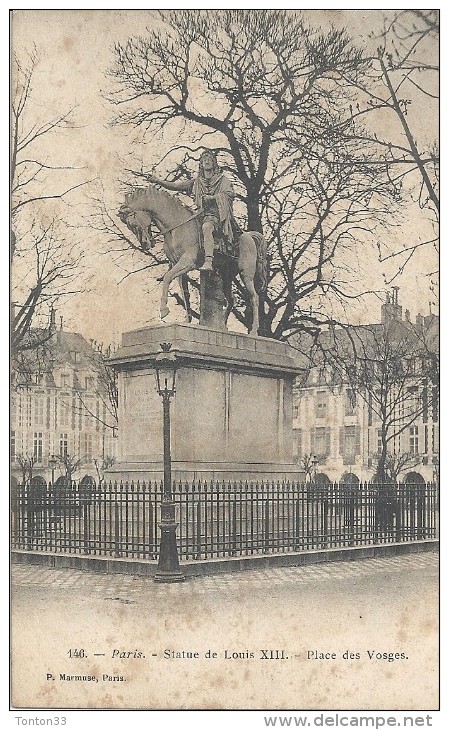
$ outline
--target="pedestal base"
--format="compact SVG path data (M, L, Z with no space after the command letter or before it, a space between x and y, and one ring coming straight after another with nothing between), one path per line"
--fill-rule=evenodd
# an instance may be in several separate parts
M298 478L298 469L292 459L292 383L299 370L294 361L294 351L285 343L243 334L231 333L198 326L177 324L152 327L124 334L122 346L110 361L119 373L119 461L108 472L108 479L158 480L162 478L162 417L160 399L155 389L154 360L162 342L170 342L179 364L176 379L176 393L171 402L172 480L214 480L239 481L284 480Z

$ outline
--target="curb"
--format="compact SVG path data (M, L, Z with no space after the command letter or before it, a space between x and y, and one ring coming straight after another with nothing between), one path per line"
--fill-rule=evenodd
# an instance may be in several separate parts
M180 563L181 572L188 578L250 570L285 567L296 567L333 562L344 562L379 557L396 556L422 552L439 551L439 540L432 539L411 542L355 547L327 549L292 553L203 560ZM157 569L157 563L143 560L120 558L111 558L107 556L89 556L42 552L32 552L21 550L11 550L11 564L38 565L53 568L67 568L107 574L120 574L124 573L132 575L154 576Z

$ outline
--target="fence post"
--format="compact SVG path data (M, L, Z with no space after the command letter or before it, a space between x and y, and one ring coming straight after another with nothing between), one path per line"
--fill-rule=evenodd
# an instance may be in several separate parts
M322 538L321 545L322 543L322 548L326 548L328 544L328 522L329 500L329 491L326 485L324 488L325 491L322 492Z
M403 529L404 517L405 505L406 507L405 498L405 494L404 485L397 484L396 487L396 492L393 498L395 501L396 525L395 524L396 529L395 538L397 542L402 542L404 538Z
M117 495L117 483L114 486L114 493L115 497L114 504L114 551L115 557L120 557L120 517L118 500Z
M198 500L195 505L195 509L196 515L195 514L196 534L196 551L194 557L197 560L201 558L201 493L199 490L198 495Z
M355 503L356 497L355 490L352 485L348 491L348 497L349 503L348 507L349 537L349 546L352 547L354 546L355 529Z
M83 506L83 517L84 549L84 553L86 554L90 553L89 527L90 521L89 519L90 515L90 503L85 499Z
M233 497L234 497L231 503L231 543L232 547L231 551L231 555L234 556L236 555L237 538L237 507L235 495L235 486L234 491Z
M263 536L263 552L266 553L269 551L269 499L267 494L267 498L264 503L264 515Z
M26 512L27 518L26 522L27 528L27 539L26 544L28 550L31 550L33 546L34 528L34 512L31 495L31 490L24 487L24 495L26 507Z
M295 532L294 530L295 538L294 549L299 551L300 543L300 505L299 494L294 502L295 508L294 506L295 522Z

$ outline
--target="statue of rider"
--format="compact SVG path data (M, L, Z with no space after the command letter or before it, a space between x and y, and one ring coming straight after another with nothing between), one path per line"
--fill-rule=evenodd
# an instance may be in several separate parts
M162 180L153 175L149 176L149 180L170 190L185 192L193 197L196 205L201 211L200 219L205 258L201 271L211 271L215 247L228 256L238 257L237 240L242 232L234 218L232 206L235 195L232 183L219 168L215 152L211 150L205 150L200 157L198 174L193 179L173 182Z

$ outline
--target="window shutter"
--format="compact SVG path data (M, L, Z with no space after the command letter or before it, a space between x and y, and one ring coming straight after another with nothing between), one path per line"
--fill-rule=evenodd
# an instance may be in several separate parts
M339 451L340 455L343 455L344 451L344 427L340 427L339 432Z
M325 452L326 456L330 454L331 448L331 431L330 427L326 427L325 438Z
M439 425L435 425L434 428L434 453L439 453Z
M428 418L428 388L427 379L424 379L423 383L422 394L422 409L423 413L422 414L423 422L427 424Z
M356 425L355 430L355 454L359 456L361 449L361 427L358 425Z
M303 451L302 446L302 431L301 429L297 429L297 455L299 459L302 455Z
M310 431L310 453L313 455L315 451L315 432L314 428L311 428Z

